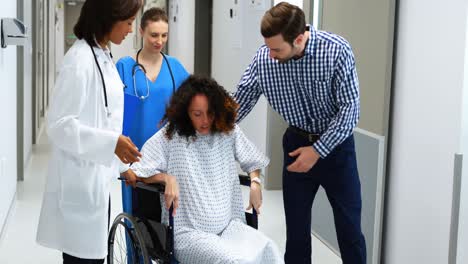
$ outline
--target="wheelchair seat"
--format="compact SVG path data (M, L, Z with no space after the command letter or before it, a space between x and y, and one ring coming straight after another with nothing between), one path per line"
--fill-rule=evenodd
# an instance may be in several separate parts
M165 190L163 184L147 184L139 182L135 185L138 193L137 201L144 199L146 204L154 205L141 207L131 215L126 213L119 214L115 219L110 229L108 240L108 251L107 264L134 264L148 264L152 263L165 264L176 264L178 263L174 256L173 249L174 244L172 206L170 210L169 225L161 224L160 194ZM246 222L250 226L258 230L258 219L256 211L254 209L252 213L246 212ZM245 175L239 175L240 184L246 186L250 186L250 178Z

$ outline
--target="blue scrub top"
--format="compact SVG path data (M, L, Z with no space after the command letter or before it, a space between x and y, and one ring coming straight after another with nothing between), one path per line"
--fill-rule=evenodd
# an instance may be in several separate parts
M160 123L173 92L173 84L171 76L166 60L163 59L160 71L155 81L153 82L147 78L143 71L137 70L135 76L132 75L132 70L137 61L130 57L124 57L119 60L116 65L120 76L126 87L124 91L124 109L123 130L122 134L130 137L140 151L144 143L160 129L163 125ZM188 78L189 74L182 65L176 58L166 55L173 74L176 89ZM134 206L132 203L132 188L126 185L122 181L122 199L124 212L132 213ZM140 96L146 96L148 92L146 80L148 81L149 95L146 99L141 99ZM136 91L135 95L134 81L135 77Z
M126 86L125 90L124 109L123 134L129 137L140 150L145 142L163 126L160 123L173 92L173 85L168 65L164 59L159 73L155 81L153 82L147 78L143 71L137 70L133 77L132 70L136 62L132 57L124 57L118 61L116 65L123 82ZM189 75L189 74L182 65L176 58L166 55L172 71L175 83L176 90L181 84ZM138 98L147 95L149 89L149 96L144 99ZM135 93L134 82L133 78L135 78L136 90L137 96Z

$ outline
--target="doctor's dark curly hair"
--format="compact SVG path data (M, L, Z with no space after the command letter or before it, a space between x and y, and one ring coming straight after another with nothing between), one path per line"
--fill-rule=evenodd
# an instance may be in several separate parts
M196 132L188 113L189 106L194 96L199 95L205 95L208 100L210 114L212 114L214 118L211 129L211 133L228 133L234 129L238 105L222 86L219 85L214 79L207 77L202 77L191 75L184 81L172 97L169 105L166 109L166 113L161 123L167 122L166 138L171 139L175 132L187 138L196 137Z

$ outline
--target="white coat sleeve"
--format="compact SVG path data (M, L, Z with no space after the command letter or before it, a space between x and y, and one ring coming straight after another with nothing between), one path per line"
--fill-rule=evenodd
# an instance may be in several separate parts
M95 91L90 91L91 80L89 75L90 69L79 69L73 65L63 67L57 79L48 113L47 128L49 139L53 145L62 150L78 157L81 159L105 165L110 166L116 157L114 153L119 135L119 133L93 126L79 119L80 114L84 111L94 111L91 109L84 109L85 102L89 99L88 93ZM98 119L97 112L95 118ZM95 122L103 122L99 120Z

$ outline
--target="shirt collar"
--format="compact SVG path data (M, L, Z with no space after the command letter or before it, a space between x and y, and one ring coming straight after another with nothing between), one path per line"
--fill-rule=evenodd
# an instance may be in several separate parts
M308 24L306 26L310 34L305 47L304 54L305 55L312 55L313 53L313 49L315 45L317 36L317 32L315 28L312 25Z
M109 49L107 45L106 48L102 48L97 41L95 37L94 36L94 41L96 45L92 48L96 48L94 49L102 52L109 58L112 60L113 58L112 54Z

